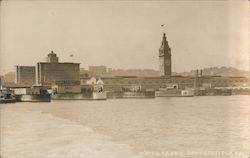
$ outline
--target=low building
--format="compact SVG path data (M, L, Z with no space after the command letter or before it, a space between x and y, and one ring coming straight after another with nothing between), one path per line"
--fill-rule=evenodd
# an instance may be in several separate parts
M194 88L195 84L196 77L192 76L185 77L181 76L161 77L147 77L125 76L120 76L118 77L102 77L102 80L104 84L104 89L108 91L122 91L122 89L137 85L139 85L141 89L142 90L151 89L158 90L159 88L168 86L170 84L175 84L178 88L179 89ZM248 78L244 77L227 77L207 76L203 76L199 81L201 82L200 85L205 88L224 87L230 87L245 86L249 86L249 82ZM82 85L86 84L86 81L90 79L91 78L81 78L80 81Z
M15 83L18 84L28 85L32 85L36 83L36 70L35 66L16 66L15 79Z

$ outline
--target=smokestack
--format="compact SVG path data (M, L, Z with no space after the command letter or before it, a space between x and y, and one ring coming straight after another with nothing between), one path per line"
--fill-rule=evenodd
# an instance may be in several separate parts
M199 70L197 69L195 73L195 77L199 77Z
M200 84L202 87L202 79L203 73L202 75L203 71L201 68L200 73Z
M195 72L194 84L194 88L198 88L199 86L199 71L198 68Z

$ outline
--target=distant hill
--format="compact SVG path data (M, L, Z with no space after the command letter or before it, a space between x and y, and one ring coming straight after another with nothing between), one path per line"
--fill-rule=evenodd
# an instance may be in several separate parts
M206 68L202 69L203 71L203 75L206 76L238 76L249 77L249 71L241 70L231 67L209 67L211 68ZM150 69L130 69L126 70L118 69L116 70L112 70L111 72L107 73L107 76L135 76L146 77L150 77L159 76L159 71ZM194 76L196 70L192 70L188 72L173 72L173 75L190 76Z
M240 76L249 77L249 71L241 70L231 67L209 67L211 68L206 68L202 69L203 71L203 75L206 76ZM109 76L135 76L146 77L150 77L159 76L159 71L150 69L130 69L126 70L118 69L117 70L113 70L110 72L106 74ZM196 70L192 70L188 72L173 72L173 75L190 76L194 76Z
M15 72L9 72L7 73L3 76L4 82L11 82L9 83L15 82Z
M240 76L249 77L249 71L241 70L231 67L209 67L211 68L206 68L202 69L203 71L203 75L206 76L206 75L211 76ZM186 72L174 73L175 75L190 76L194 75L195 74L195 70L191 70L190 72Z
M113 69L109 68L109 70L102 73L101 77L105 77L124 76L129 76L148 77L155 77L160 76L160 74L158 70L148 69L130 69L126 70L122 69ZM249 71L241 70L231 67L209 67L211 68L206 68L202 69L203 71L203 75L206 76L238 76L248 77L249 75ZM196 70L192 70L188 72L173 72L172 75L189 76L194 76ZM81 74L84 76L90 76L95 75L100 76L92 72L87 71L89 70L84 70L83 72L81 69Z
M130 69L126 70L120 69L114 69L106 73L108 77L109 76L137 76L144 77L159 76L159 71L154 70L150 69Z

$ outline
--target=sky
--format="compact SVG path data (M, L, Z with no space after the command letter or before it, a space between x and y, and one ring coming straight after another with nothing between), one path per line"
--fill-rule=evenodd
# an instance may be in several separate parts
M168 42L172 50L172 71L179 72L208 67L221 66L231 66L239 69L248 70L249 66L249 4L247 0L225 1L131 1L82 1L78 0L72 1L63 0L43 1L36 0L34 1L15 0L11 1L2 1L0 8L0 75L10 71L14 71L14 65L36 65L37 62L45 61L48 53L52 50L57 54L61 62L80 62L80 67L87 68L91 65L105 65L111 68L131 69L153 69L157 70L159 66L158 57L158 50L160 46L163 32L166 32ZM160 26L164 23L164 27ZM73 57L69 56L73 53Z

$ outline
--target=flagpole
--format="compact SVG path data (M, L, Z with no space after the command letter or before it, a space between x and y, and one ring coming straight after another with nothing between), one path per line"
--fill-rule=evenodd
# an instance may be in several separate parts
M71 60L70 60L73 64L74 62L74 54L70 54L69 56Z
M161 24L162 32L162 34L165 33L165 24Z

